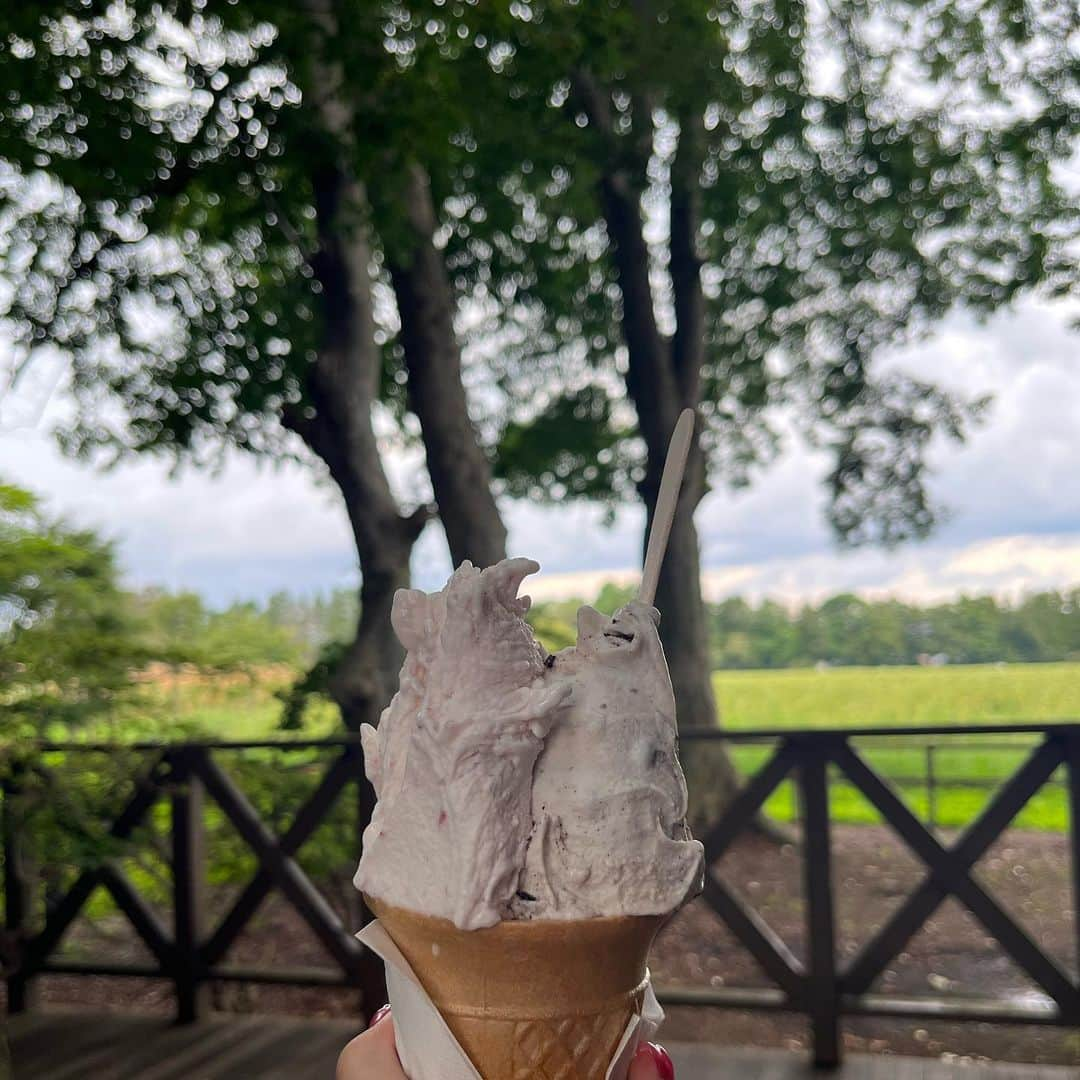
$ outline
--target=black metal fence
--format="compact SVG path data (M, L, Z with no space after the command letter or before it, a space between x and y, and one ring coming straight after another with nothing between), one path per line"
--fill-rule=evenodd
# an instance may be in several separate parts
M1076 955L1080 958L1080 724L1026 724L1001 726L686 733L683 740L770 744L770 755L746 782L704 840L709 866L703 897L765 972L772 987L659 988L660 999L670 1004L782 1010L805 1014L811 1023L815 1062L826 1067L840 1061L840 1024L846 1014L1080 1026L1080 984L1034 942L976 878L971 869L1035 794L1050 784L1064 784L1070 816L1069 847L1073 901L1069 917ZM6 777L3 834L5 922L15 953L7 977L9 1011L23 1010L31 980L45 973L160 977L174 982L179 1020L197 1019L202 987L219 980L358 987L370 1008L381 996L379 964L358 943L296 859L297 852L351 786L357 800L356 826L362 826L371 805L357 742L349 736L323 740L143 744L133 747L143 765L132 795L106 831L112 842L123 844L161 801L167 801L173 920L168 927L125 875L119 858L104 856L83 868L61 895L50 898L42 925L34 923L31 884L19 871L33 842L18 821L19 769ZM854 786L924 866L922 877L906 900L846 964L838 959L833 873L834 839L829 802L830 784ZM961 901L1046 998L1024 1004L944 994L912 998L871 992L877 978L950 895ZM906 739L918 747L1002 735L1023 739L1022 756L975 819L948 842L911 810L893 783L869 763L866 748ZM803 841L799 844L805 903L805 961L800 960L724 874L719 861L740 834L753 827L767 798L789 779L797 786ZM286 754L317 749L331 756L324 773L286 827L276 830L267 824L219 759L224 752L247 749ZM334 968L257 970L227 963L228 951L270 891L283 893L326 948ZM154 959L142 964L66 960L56 954L62 936L98 886L107 889ZM256 871L215 926L209 926L203 900L206 864L203 803L211 799L255 857ZM36 757L110 751L110 746L41 746Z

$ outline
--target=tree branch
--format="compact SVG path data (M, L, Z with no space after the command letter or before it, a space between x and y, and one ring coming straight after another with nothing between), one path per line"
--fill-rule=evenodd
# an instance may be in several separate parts
M462 376L462 360L454 326L454 298L443 255L434 244L437 215L428 174L419 164L412 163L402 186L393 193L395 208L409 223L409 240L402 250L388 249L387 260L400 318L400 337L408 379L408 402L421 423L428 470L454 564L468 559L481 568L498 562L506 556L506 530L491 492L491 468L470 417Z
M698 252L698 236L701 214L700 172L701 166L701 119L690 114L680 116L679 140L671 170L670 233L670 271L677 328L672 343L673 365L683 406L696 407L700 395L701 370L704 359L704 299L701 280L702 261Z
M613 251L616 275L622 296L622 328L629 356L627 387L638 413L639 427L649 449L649 461L661 463L678 414L680 398L671 363L670 344L657 325L649 273L651 257L644 236L640 203L641 189L620 162L620 154L614 149L598 183L602 209ZM587 118L617 147L606 94L600 89L591 73L579 68L571 80Z

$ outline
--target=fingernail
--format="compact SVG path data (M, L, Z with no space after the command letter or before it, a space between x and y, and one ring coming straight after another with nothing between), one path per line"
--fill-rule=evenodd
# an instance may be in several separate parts
M675 1076L674 1064L668 1053L661 1045L653 1043L642 1043L637 1052L637 1056L648 1056L653 1062L659 1080L674 1080Z
M391 1006L387 1004L377 1010L373 1016L368 1026L373 1027L388 1016L391 1010Z

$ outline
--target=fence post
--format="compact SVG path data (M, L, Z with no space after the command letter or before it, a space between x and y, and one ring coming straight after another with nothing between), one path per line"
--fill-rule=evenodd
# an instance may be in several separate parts
M1077 965L1080 971L1080 728L1069 730L1065 737L1065 757L1067 764L1067 780L1070 812L1069 841L1071 869L1072 901L1074 928L1074 953Z
M205 860L203 817L203 784L194 767L197 755L205 752L201 747L184 747L171 756L171 826L175 949L173 973L177 1003L177 1023L191 1023L199 1018L207 988L201 984L202 972L200 950L204 928L204 902Z
M20 841L21 830L17 821L14 803L18 793L17 766L12 775L3 781L2 838L4 861L5 928L13 955L5 960L15 966L7 977L7 1013L14 1014L25 1012L32 1003L28 976L20 970L23 943L28 935L32 903L31 875L27 873L25 849Z
M811 1025L814 1066L821 1068L832 1068L839 1065L841 1056L838 981L836 965L828 786L828 751L826 745L808 740L800 747L803 757L799 772L804 829L803 860L806 912L806 931L808 964L806 1005Z
M936 744L930 742L925 747L928 824L931 830L936 830L937 822L936 777L934 763Z

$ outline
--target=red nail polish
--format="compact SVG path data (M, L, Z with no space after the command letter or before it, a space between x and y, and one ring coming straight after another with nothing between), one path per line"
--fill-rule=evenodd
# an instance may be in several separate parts
M675 1080L675 1071L674 1064L668 1053L661 1045L653 1043L644 1043L639 1049L638 1053L648 1053L653 1061L660 1080Z
M387 1004L376 1011L377 1012L373 1015L369 1024L369 1028L373 1027L388 1016L391 1010L391 1006Z

